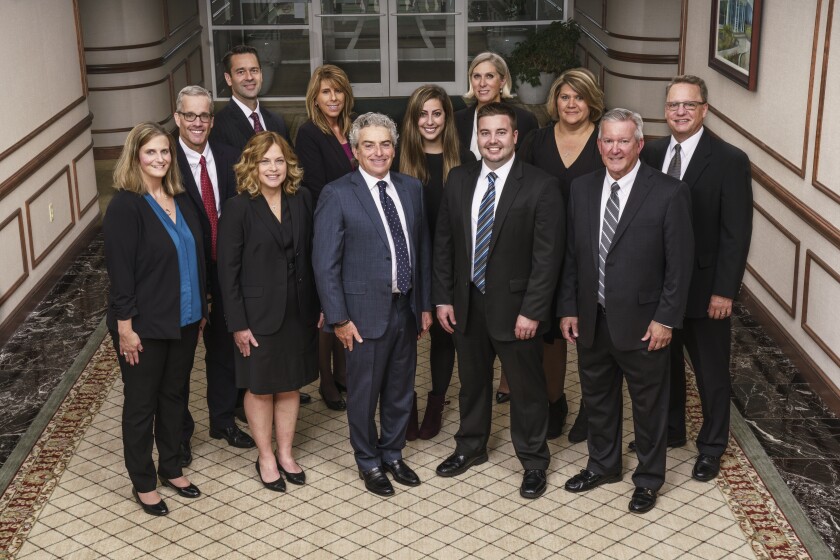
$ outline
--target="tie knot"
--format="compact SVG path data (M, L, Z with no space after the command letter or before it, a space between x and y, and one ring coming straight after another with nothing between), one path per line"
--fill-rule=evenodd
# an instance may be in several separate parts
M490 172L487 176L487 178L489 185L494 186L496 180L498 176L495 172Z
M387 188L387 182L383 181L378 181L376 184L377 187L379 187L380 191L385 191Z
M259 117L258 113L254 112L252 112L250 116L250 118L256 122L259 122Z
M681 148L680 144L675 144L674 149L675 153L678 154L680 153Z
M200 158L200 162L199 162L202 167L206 166L206 160L204 155L201 155Z
M620 188L619 184L617 182L613 182L611 186L611 191L612 193L616 193Z

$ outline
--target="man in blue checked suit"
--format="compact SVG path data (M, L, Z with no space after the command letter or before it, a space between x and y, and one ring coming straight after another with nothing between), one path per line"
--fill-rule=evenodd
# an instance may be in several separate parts
M347 409L351 443L360 475L369 491L382 496L395 494L387 472L400 484L414 486L420 484L419 478L402 459L406 430L413 402L417 339L431 327L430 268L430 239L424 214L422 186L418 179L390 171L396 148L397 135L395 123L383 114L367 113L355 119L349 134L350 143L359 166L357 170L325 186L320 195L315 214L313 266L326 324L344 345L347 364ZM375 424L377 402L380 408L380 429Z

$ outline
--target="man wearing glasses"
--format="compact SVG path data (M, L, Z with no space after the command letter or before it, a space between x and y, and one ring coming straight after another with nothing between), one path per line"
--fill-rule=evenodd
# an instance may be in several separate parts
M708 109L706 83L696 76L682 75L674 78L666 87L665 117L672 134L646 144L640 156L646 163L688 184L692 197L695 256L683 328L674 330L672 343L668 439L668 447L683 446L686 441L685 412L686 396L684 347L688 351L696 376L703 412L703 424L696 441L699 454L692 472L693 478L700 481L713 480L719 472L721 456L727 447L730 418L730 323L733 301L740 288L750 244L752 227L752 198L750 164L747 155L739 149L710 134L702 125Z
M212 101L210 93L200 86L187 86L179 92L176 103L175 122L178 128L179 140L176 145L177 159L184 187L197 210L201 220L211 297L209 321L203 332L207 381L207 396L211 437L218 439L224 438L230 445L240 448L250 448L255 446L253 439L235 425L234 414L238 392L235 382L232 334L227 332L216 265L217 224L224 202L236 195L236 183L233 167L239 158L239 153L233 148L207 140L213 126ZM195 427L187 406L180 450L182 467L188 465L192 459L189 441ZM185 389L185 401L189 396L189 384Z

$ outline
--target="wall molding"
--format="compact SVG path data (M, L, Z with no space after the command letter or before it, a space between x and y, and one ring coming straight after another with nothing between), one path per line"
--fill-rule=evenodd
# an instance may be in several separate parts
M174 55L197 36L201 35L202 27L199 25L160 57L146 60L124 63L87 65L87 74L106 74L123 73L143 71L163 67L174 57Z
M27 229L31 261L33 270L39 265L70 231L76 223L75 216L73 210L73 196L69 165L65 165L61 170L25 201ZM40 254L36 256L35 252L31 213L31 204L49 188L63 176L65 174L67 183L70 222Z
M79 220L92 208L99 198L98 189L96 190L94 195L91 200L85 203L84 208L80 199L80 184L78 175L77 164L93 147L93 140L92 142L78 154L72 161L72 175L75 193L77 216Z
M823 352L833 360L836 365L840 367L840 357L816 332L807 322L810 285L811 263L815 263L826 272L840 285L840 273L833 269L824 261L818 257L815 253L806 249L804 290L803 297L803 305L801 321L801 326L804 332L821 348Z
M747 262L746 268L755 279L787 313L791 318L795 318L798 292L798 270L800 258L801 241L797 238L776 219L768 212L758 204L753 202L754 209L766 219L777 229L794 244L795 248L793 278L793 285L790 302L786 301L784 297L777 292L764 277L763 277Z
M645 36L625 35L613 32L607 29L605 22L603 25L592 16L583 11L582 9L575 7L575 13L581 16L590 22L607 35L614 38L628 40L648 42L680 42L680 37L663 37ZM604 10L604 14L606 14L606 7Z
M132 130L135 126L129 126L131 127L126 127L110 129L92 129L90 134L102 134L115 133L128 132ZM173 115L171 112L166 118L160 121L157 121L157 124L163 126L170 121L173 120ZM171 94L171 87L170 92Z
M200 23L198 13L177 26L163 37L155 41L146 43L126 45L119 45L103 47L85 47L84 52L96 52L109 51L130 50L146 48L162 45L180 31L186 28L192 23ZM165 12L164 14L165 19L167 19Z
M15 292L29 276L29 268L27 259L25 238L23 222L22 216L22 212L20 208L16 208L0 225L0 231L4 230L15 218L18 222L21 253L21 260L23 267L23 273L4 293L0 294L0 306L2 306Z
M76 34L76 40L81 78L82 92L82 97L86 99L88 91L87 84L86 65L84 51L84 42L81 24L81 19L79 5L79 0L73 0L72 5L74 17L74 23Z
M142 88L161 84L169 79L169 74L160 79L149 82L147 82L136 84L132 84L113 86L102 86L89 88L89 91L98 92L117 91Z
M582 33L611 59L619 61L636 63L649 64L677 65L679 61L679 55L667 55L649 54L620 51L610 48L593 34L590 30L583 26L581 26Z
M822 78L819 91L816 123L815 141L812 176L812 185L836 203L840 203L840 194L818 180L821 140L825 101L825 95L830 48L830 43L832 28L834 8L834 0L829 0L824 45L823 49Z
M76 107L86 101L86 95L83 95L55 114L41 124L28 134L7 149L0 153L0 162L22 147L34 138L43 132L61 118L67 114Z

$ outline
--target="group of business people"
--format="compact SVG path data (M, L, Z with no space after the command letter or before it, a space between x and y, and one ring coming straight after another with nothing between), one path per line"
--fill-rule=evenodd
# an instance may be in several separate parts
M241 45L224 56L225 78L233 93L229 105L213 116L211 94L196 85L182 89L176 102L177 141L152 122L133 128L114 173L116 194L105 216L106 261L111 282L108 319L124 380L123 440L134 498L148 514L168 513L155 480L187 499L201 494L182 472L191 460L192 421L186 401L198 335L204 333L211 436L238 447L259 449L255 467L262 486L275 492L306 481L292 448L299 405L309 399L298 390L320 376L319 392L328 408L347 411L351 443L364 487L381 496L394 495L392 482L415 487L421 480L401 456L406 440L437 436L458 350L460 423L453 453L435 471L450 478L488 460L494 360L500 358L506 381L495 397L511 402L511 439L524 471L519 495L532 499L544 494L550 455L546 440L561 436L568 411L564 390L567 343L577 344L583 401L569 439L589 442L588 467L565 484L567 490L578 493L621 478L621 384L626 377L632 400L639 461L630 511L651 510L664 480L666 447L685 444L684 343L696 372L705 414L694 478L714 479L728 438L729 315L745 266L751 228L751 192L748 160L743 152L715 138L703 128L708 93L701 79L682 75L668 85L665 114L673 135L644 146L641 117L629 110L605 110L602 92L588 70L568 70L553 84L546 106L553 123L540 129L533 114L511 102L508 65L494 52L477 55L469 69L471 107L454 113L449 97L439 85L420 86L409 99L399 142L395 121L375 112L352 118L353 94L345 72L328 64L314 71L305 97L309 120L299 128L293 151L283 119L259 106L260 64L255 50ZM421 424L414 385L417 339L430 330L432 385ZM237 388L243 391L244 412L253 438L236 426ZM160 452L157 473L151 458L153 440Z

